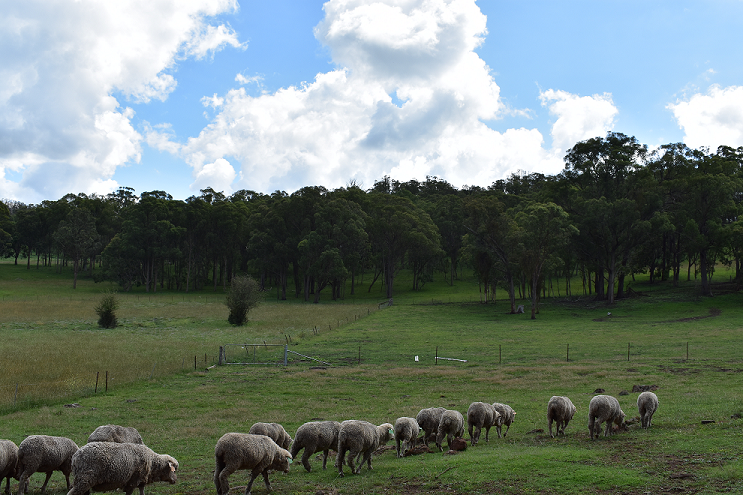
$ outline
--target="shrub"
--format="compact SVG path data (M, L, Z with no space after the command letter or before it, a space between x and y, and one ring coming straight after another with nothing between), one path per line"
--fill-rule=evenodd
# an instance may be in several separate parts
M228 319L229 323L234 325L241 326L245 324L249 311L258 305L261 296L259 284L251 276L237 276L232 279L230 288L225 303L228 307L230 311Z
M114 292L106 292L94 311L99 315L98 325L103 328L115 328L117 325L117 320L115 312L118 308L118 303Z

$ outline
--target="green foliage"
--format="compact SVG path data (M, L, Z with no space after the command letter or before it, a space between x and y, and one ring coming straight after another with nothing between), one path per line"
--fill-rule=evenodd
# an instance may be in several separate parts
M117 325L117 321L116 312L119 306L115 292L106 292L95 309L96 314L99 316L98 325L103 328L115 328Z
M232 279L231 285L225 303L229 309L228 323L242 327L247 321L249 311L257 306L261 299L261 294L259 285L251 276L237 276Z

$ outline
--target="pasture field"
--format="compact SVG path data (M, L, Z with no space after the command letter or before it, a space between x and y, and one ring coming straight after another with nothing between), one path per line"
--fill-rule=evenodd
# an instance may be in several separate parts
M19 443L28 434L63 435L82 445L97 425L111 423L135 426L152 449L175 456L180 462L178 485L149 485L148 494L213 494L213 449L218 437L229 431L246 431L256 421L280 422L292 435L303 422L320 419L364 419L377 424L416 414L422 407L441 406L465 412L472 401L505 402L517 411L516 419L505 439L492 429L489 440L456 455L433 453L396 459L391 442L373 458L373 470L339 478L330 458L326 472L314 458L311 474L295 462L288 475L272 473L273 493L321 494L518 493L743 493L743 318L741 294L735 292L699 299L691 282L678 288L636 282L634 290L652 297L632 297L609 307L588 297L544 300L538 318L506 314L506 303L478 304L477 284L462 281L453 288L430 283L419 293L400 291L392 306L378 310L379 292L359 290L356 299L315 305L266 299L243 328L229 327L221 297L209 291L193 294L121 294L120 327L113 330L97 329L92 309L105 288L83 280L73 293L68 276L42 272L33 276L12 266L0 265L0 347L4 364L0 387L0 436ZM649 431L634 423L611 437L590 441L587 428L588 403L598 387L617 397L629 419L637 415L635 385L656 385L660 406ZM289 349L333 364L329 367L295 357L288 366L228 365L209 369L220 345L227 343L289 342ZM547 432L546 403L552 395L568 395L578 409L564 436L552 440ZM93 392L95 372L110 371L109 390ZM232 493L243 492L249 475L243 470L231 475ZM66 493L62 474L53 474L48 491L53 494ZM31 478L31 492L37 494L44 477L40 473ZM253 494L267 493L260 477L254 484ZM435 355L467 361L434 360ZM15 383L21 384L14 405Z

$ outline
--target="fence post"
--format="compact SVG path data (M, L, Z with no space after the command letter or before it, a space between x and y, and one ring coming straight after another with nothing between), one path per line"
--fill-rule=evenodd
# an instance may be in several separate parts
M220 346L219 350L218 365L220 365L220 366L224 364L224 347L222 346Z
M13 405L14 406L16 405L18 389L18 384L17 382L15 389L15 391Z
M437 365L438 357L438 346L436 347L435 356L435 365Z
M500 343L499 345L499 364L501 364L502 360L502 347Z
M358 353L358 365L360 365L361 359L361 346L359 346Z
M628 343L627 352L627 360L629 363L630 359L630 343Z
M105 389L106 393L108 389L108 371L106 371Z
M566 353L566 362L569 362L569 344L567 344Z
M99 378L99 372L97 372L96 375L96 380L94 393L97 393L97 389Z
M288 354L288 344L284 345L284 366L287 366Z
M689 343L687 340L686 349L686 359L688 362L689 358Z

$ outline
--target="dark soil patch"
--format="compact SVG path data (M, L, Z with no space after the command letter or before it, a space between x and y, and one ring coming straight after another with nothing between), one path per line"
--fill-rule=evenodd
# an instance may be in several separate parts
M670 320L662 322L661 323L685 322L696 321L719 316L723 312L718 308L709 308L709 314L707 315L691 317L687 317L674 320Z

